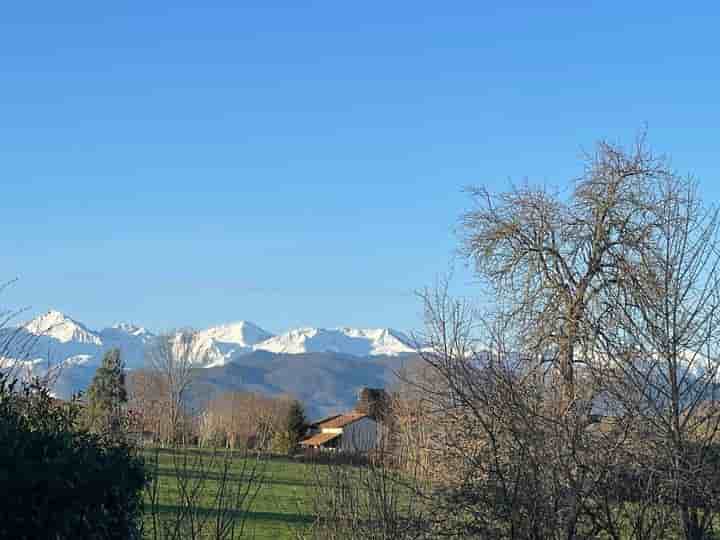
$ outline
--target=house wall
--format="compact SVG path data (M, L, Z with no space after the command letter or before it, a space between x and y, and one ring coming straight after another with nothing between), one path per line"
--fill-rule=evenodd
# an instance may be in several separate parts
M365 417L344 427L340 443L339 449L343 451L356 452L366 452L376 447L378 436L378 426L377 422L367 417Z

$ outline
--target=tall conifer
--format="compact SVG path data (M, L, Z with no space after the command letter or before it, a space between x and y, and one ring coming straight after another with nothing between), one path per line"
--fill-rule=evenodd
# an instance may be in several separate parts
M121 430L122 409L127 400L124 368L119 349L115 348L106 352L103 358L101 366L97 369L87 393L87 418L90 429L97 432L117 435Z

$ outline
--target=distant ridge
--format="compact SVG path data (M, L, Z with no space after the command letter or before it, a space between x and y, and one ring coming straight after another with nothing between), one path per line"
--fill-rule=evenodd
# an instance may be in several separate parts
M250 321L241 320L197 331L192 347L200 373L209 367L208 375L223 367L237 365L232 374L244 373L244 380L233 379L239 387L272 394L287 392L315 401L310 410L324 411L350 403L354 400L355 385L372 385L391 377L389 366L399 364L394 359L401 359L415 352L411 339L401 332L388 328L297 328L275 336ZM51 310L14 329L8 328L5 332L16 332L20 335L15 342L22 345L5 351L4 365L13 362L21 366L23 374L44 376L50 367L59 374L53 390L56 397L65 398L87 387L105 351L117 346L128 369L138 369L145 366L145 351L157 336L138 324L125 322L97 331L58 310ZM209 386L223 387L222 381L216 381ZM261 372L262 378L249 374Z
M358 356L387 355L391 356L415 352L410 339L400 332L390 329L366 329L344 328L333 329L313 328L302 328L292 330L256 345L255 350L265 350L276 353L297 354L312 352L333 352Z

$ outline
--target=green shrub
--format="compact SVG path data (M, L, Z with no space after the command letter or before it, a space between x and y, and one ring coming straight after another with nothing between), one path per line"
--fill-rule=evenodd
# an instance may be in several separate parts
M77 428L79 407L76 402L60 403L52 398L45 389L36 384L17 389L0 375L0 485L3 489L4 499L0 507L0 538L27 539L64 539L68 538L129 539L138 537L141 520L142 489L148 480L143 462L126 442L106 439Z

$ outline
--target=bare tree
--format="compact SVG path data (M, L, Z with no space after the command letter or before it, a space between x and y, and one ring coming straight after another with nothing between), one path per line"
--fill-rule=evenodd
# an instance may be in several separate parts
M166 422L165 414L168 394L164 377L159 373L150 369L138 369L128 372L128 409L132 411L136 421L136 428L140 436L151 436L154 442L170 440L170 431Z
M184 439L184 429L185 409L193 377L193 368L202 362L203 358L198 358L195 343L195 333L187 330L176 332L166 333L157 337L152 346L146 352L146 362L149 369L159 377L159 386L164 392L162 399L162 404L170 430L168 442L177 443Z
M669 537L673 526L657 490L660 485L657 475L641 474L644 456L633 443L642 435L630 419L609 423L590 424L588 415L556 414L554 387L557 379L546 376L542 365L515 348L512 331L503 325L504 319L481 316L464 301L452 298L443 284L424 293L429 345L420 352L427 368L408 374L399 390L401 407L395 409L398 432L407 460L432 487L419 495L433 508L434 528L438 537L536 539L598 538L658 540ZM577 394L592 396L600 387L586 368L576 372Z
M675 507L685 539L692 540L706 538L712 530L720 505L720 476L718 378L720 366L720 257L719 246L720 218L717 208L706 207L699 198L697 181L669 174L657 187L658 199L654 212L655 222L652 248L644 252L643 257L624 269L629 285L617 290L616 296L609 298L608 320L600 337L610 363L598 378L602 378L614 401L635 423L640 435L634 443L641 451L647 468L658 480L657 490L663 494L663 503Z
M496 297L506 309L504 314L524 341L524 349L557 366L562 387L563 406L568 407L576 397L574 367L578 361L577 354L595 334L597 320L602 311L602 294L607 288L616 286L623 278L622 271L649 249L653 224L650 214L654 204L654 183L671 174L663 160L651 155L641 137L630 152L605 142L600 142L595 154L587 156L584 174L576 181L570 199L541 187L521 186L500 194L493 194L484 187L469 189L477 207L463 216L462 225L464 252L474 263L476 274L492 287Z
M422 450L434 488L428 495L432 500L437 529L444 535L459 538L567 538L567 527L577 534L579 494L584 483L567 464L565 452L579 449L580 443L571 436L570 425L544 413L542 388L536 376L540 366L515 356L503 340L504 334L478 317L466 302L452 298L444 285L424 293L428 348L421 351L421 356L433 372L406 381L422 401L424 416L421 422L424 445ZM567 501L569 492L573 495L573 505ZM478 339L481 335L483 346L478 349Z
M615 538L657 539L671 537L706 538L717 507L717 425L720 415L711 397L716 388L715 347L718 307L716 232L717 215L703 210L691 185L676 176L665 160L652 155L641 138L631 150L601 142L567 198L543 188L524 186L496 196L482 187L471 191L477 206L462 220L464 252L495 297L491 312L480 317L466 303L451 298L445 285L424 292L428 347L420 352L432 375L408 381L423 411L422 436L413 439L436 487L431 494L441 534L466 538ZM667 515L668 506L677 508L678 520ZM594 424L593 417L614 417Z
M172 448L164 451L156 447L148 460L151 481L146 488L146 517L143 537L155 540L177 540L194 539L232 540L239 538L255 537L247 528L252 506L265 481L266 457L259 453L252 455L214 449L209 451ZM175 480L169 485L162 486L163 468ZM163 512L163 507L171 502L176 507L174 512Z

